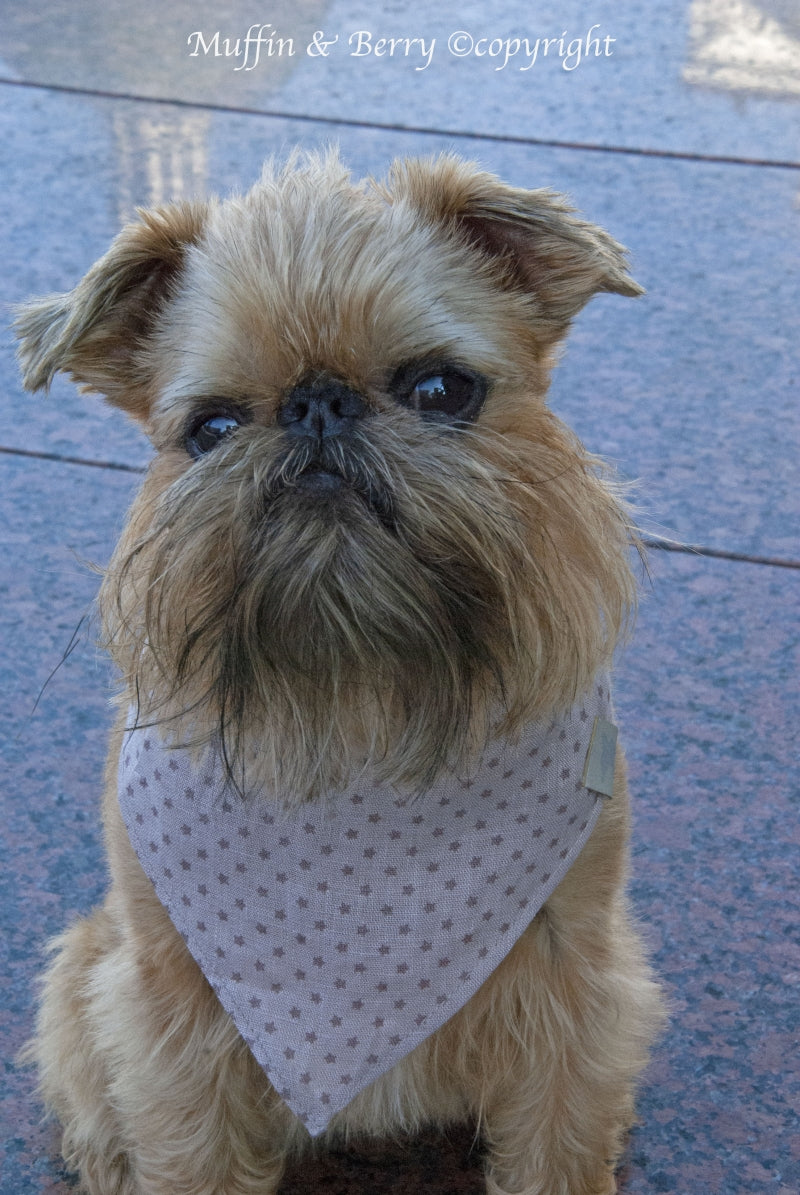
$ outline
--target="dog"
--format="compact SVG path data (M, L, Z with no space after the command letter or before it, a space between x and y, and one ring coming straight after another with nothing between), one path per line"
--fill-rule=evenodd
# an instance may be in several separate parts
M548 190L518 190L454 156L395 162L386 180L354 182L334 151L269 165L248 194L141 211L72 292L29 303L17 316L25 387L45 390L58 370L125 411L145 430L156 452L100 588L103 637L122 678L102 811L111 882L104 905L55 941L32 1046L44 1099L63 1124L63 1155L92 1195L271 1195L289 1157L320 1141L473 1121L484 1140L488 1195L608 1195L633 1114L635 1087L662 1018L661 998L626 903L629 798L607 673L637 597L630 559L636 536L620 487L545 404L551 366L573 318L596 292L639 296L620 245Z

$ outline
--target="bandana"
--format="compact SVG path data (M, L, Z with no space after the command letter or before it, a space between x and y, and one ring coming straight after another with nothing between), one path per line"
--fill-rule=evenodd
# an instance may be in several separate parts
M170 747L153 728L135 728L126 734L119 765L119 800L132 844L159 898L225 1008L279 1094L313 1135L323 1132L333 1115L458 1011L502 961L574 861L594 827L602 802L599 793L612 794L615 737L607 678L603 677L563 718L529 726L518 742L491 741L467 778L449 776L421 796L405 797L392 787L363 779L321 802L286 813L274 801L240 796L229 787L219 754L209 749L198 764L185 749Z

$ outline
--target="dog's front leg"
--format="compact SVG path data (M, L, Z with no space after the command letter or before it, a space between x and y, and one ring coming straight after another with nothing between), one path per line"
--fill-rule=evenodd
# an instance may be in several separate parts
M288 1116L230 1020L180 942L170 947L162 946L158 957L140 958L104 979L97 1013L109 1042L116 1036L115 1049L119 1062L110 1086L111 1097L131 1139L130 1153L140 1195L273 1195L283 1170Z
M70 1167L78 1170L90 1195L273 1195L280 1179L291 1120L176 935L145 959L140 943L119 930L113 898L108 905L74 926L61 940L58 956L46 979L38 1035L32 1050L39 1063L44 1097L64 1124L64 1154Z
M500 998L495 996L491 1030L496 1040L490 1054L503 1063L485 1078L483 1105L484 1136L488 1147L487 1195L612 1195L616 1190L614 1174L633 1116L635 1085L663 1016L659 994L640 942L628 914L623 890L626 862L622 827L626 818L626 793L621 774L614 803L604 811L593 838L503 966L505 987Z
M104 906L87 919L79 920L55 945L57 954L45 980L37 1034L29 1052L39 1065L43 1097L64 1125L64 1153L69 1166L79 1172L88 1195L272 1195L276 1191L294 1134L305 1135L275 1093L189 953L136 859L119 815L114 787L108 786L104 819L113 885Z
M561 944L553 942L553 928L548 913L542 913L523 942L531 957L530 979L519 983L516 1008L507 1003L496 1031L508 1038L496 1056L509 1060L485 1099L484 1138L488 1148L487 1195L612 1195L616 1190L613 1171L632 1112L631 1068L623 1061L626 1049L616 996L602 975L591 976L565 956Z

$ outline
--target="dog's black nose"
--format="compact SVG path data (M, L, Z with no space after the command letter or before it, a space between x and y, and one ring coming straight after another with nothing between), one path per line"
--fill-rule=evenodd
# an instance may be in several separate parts
M301 383L288 392L278 410L277 423L290 434L302 437L323 440L331 437L348 435L356 422L366 414L368 408L363 398L344 383L334 378L321 378L305 383Z

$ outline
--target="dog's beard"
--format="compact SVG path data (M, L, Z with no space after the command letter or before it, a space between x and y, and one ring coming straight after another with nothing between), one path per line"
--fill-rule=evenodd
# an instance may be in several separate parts
M314 445L265 428L248 427L196 464L154 501L149 530L132 545L123 541L104 584L103 602L110 645L139 699L141 718L170 725L180 741L200 744L219 737L234 780L244 790L267 789L289 804L344 784L368 763L378 779L414 789L429 785L444 769L458 766L484 741L492 720L506 733L538 710L571 701L616 636L626 597L616 590L602 611L602 583L572 578L554 534L553 495L590 480L577 454L566 468L562 455L523 471L501 438L478 429L437 429L403 413L364 420L348 438ZM616 521L617 508L608 500L604 530Z

